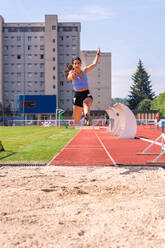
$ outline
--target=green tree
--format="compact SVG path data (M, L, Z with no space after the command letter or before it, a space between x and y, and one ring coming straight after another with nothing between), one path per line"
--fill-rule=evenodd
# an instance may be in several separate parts
M112 98L112 105L111 103L112 106L117 103L121 103L127 105L128 103L127 104L127 99L125 98Z
M152 100L148 99L145 99L141 101L137 106L137 110L142 110L147 111L145 110L150 110L151 106L151 104Z
M141 101L145 99L149 99L151 100L154 98L155 94L156 93L152 92L152 87L151 83L149 79L150 77L144 68L141 60L139 60L136 72L132 75L133 85L129 88L131 88L130 93L128 96L128 105L130 109L137 109L138 105Z
M156 110L160 113L161 117L161 118L165 118L165 92L160 94L156 97L155 97L151 103L151 110Z

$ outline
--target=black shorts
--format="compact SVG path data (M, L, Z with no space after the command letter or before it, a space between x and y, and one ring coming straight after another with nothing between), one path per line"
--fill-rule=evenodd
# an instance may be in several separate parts
M79 92L75 91L75 94L73 98L73 104L80 107L83 107L83 103L84 99L88 97L92 99L93 101L93 98L89 91L90 90L86 90L86 91Z

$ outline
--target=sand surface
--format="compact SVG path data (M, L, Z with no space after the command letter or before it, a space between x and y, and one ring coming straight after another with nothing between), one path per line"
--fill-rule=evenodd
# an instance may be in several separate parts
M48 166L46 167L6 167L0 170L0 248L39 248L112 248L133 248L137 247L142 248L165 248L165 169L161 168L145 167L126 167L122 168L106 167L58 167Z

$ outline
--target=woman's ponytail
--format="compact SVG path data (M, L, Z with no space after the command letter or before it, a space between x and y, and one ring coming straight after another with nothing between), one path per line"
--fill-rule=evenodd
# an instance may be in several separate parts
M69 71L73 70L73 66L68 64L67 67L66 71L65 69L64 71L65 72L63 72L66 78L67 79L69 72Z

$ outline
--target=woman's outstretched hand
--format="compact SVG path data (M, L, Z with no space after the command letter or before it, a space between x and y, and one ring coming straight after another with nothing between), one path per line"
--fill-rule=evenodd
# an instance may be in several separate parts
M101 51L99 47L97 50L97 55L99 55L100 57Z

